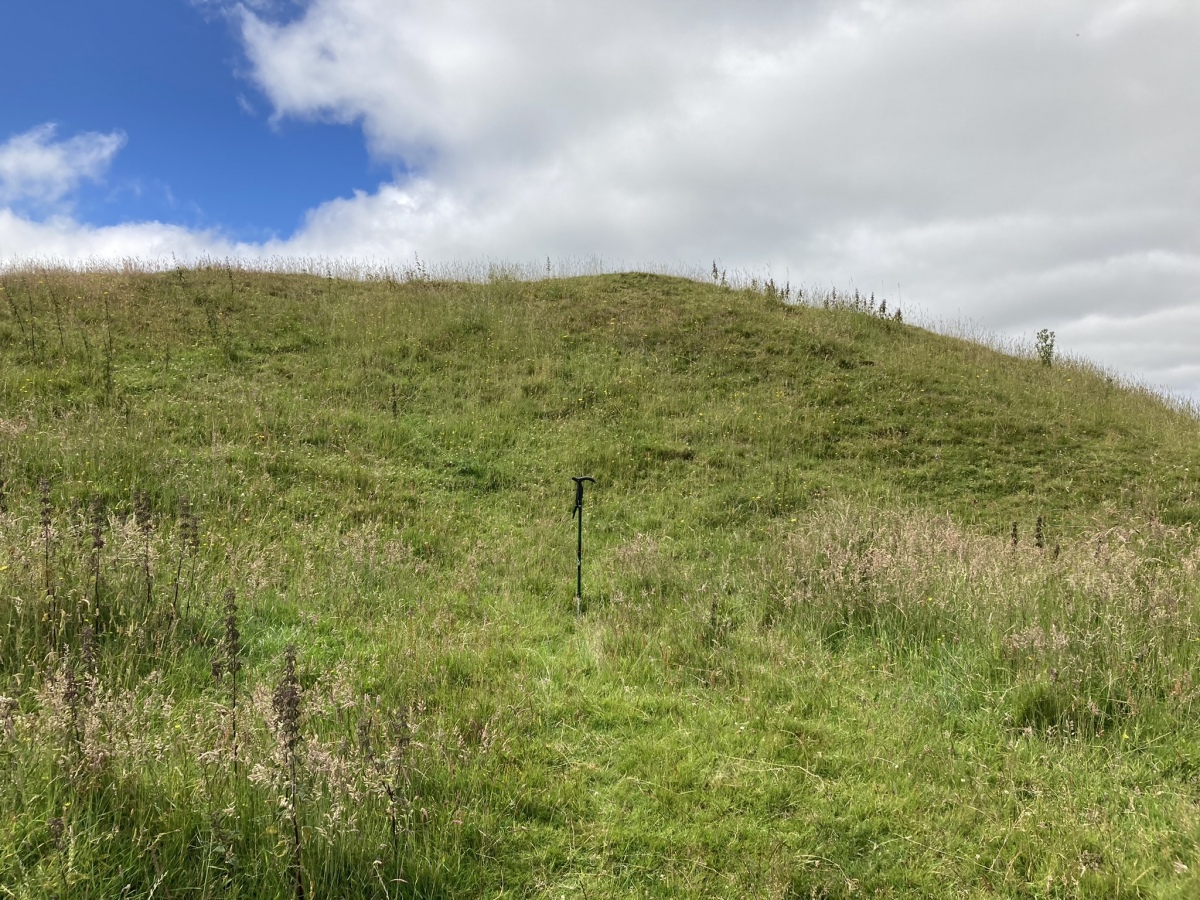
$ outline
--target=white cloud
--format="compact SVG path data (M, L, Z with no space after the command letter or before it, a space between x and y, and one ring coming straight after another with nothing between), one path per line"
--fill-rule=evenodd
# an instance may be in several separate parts
M84 133L58 141L54 124L45 124L0 143L0 264L17 260L118 260L139 258L150 261L175 254L185 259L203 256L226 256L257 249L249 246L236 246L215 232L195 232L185 228L153 222L94 227L78 221L71 215L71 200L83 181L101 181L126 139L122 133Z
M98 180L107 170L113 158L125 142L125 136L119 132L107 134L93 133L80 134L63 141L55 141L56 125L48 123L12 137L0 146L0 204L7 206L21 204L43 209L59 204L85 180Z
M139 259L151 265L174 256L182 260L193 260L205 257L224 258L242 255L260 256L261 247L230 242L217 232L198 232L183 227L154 222L133 223L102 227L89 226L64 215L50 217L43 221L34 221L9 209L0 209L0 263L27 260L66 262L88 260L119 262L125 260Z
M1056 329L1063 348L1199 396L1193 336L1200 338L1200 92L1200 7L1187 0L886 0L795 2L788 0L612 0L602 4L546 3L542 0L309 0L298 15L274 21L269 2L236 8L252 76L277 116L358 124L375 158L398 164L394 182L316 207L291 239L237 252L441 260L605 257L614 260L725 264L824 285L854 283L921 306L930 317L966 318L1009 335ZM63 248L142 240L141 233L67 225ZM153 246L223 245L218 235L159 230ZM0 219L0 256L14 226Z
M732 266L787 272L793 278L902 293L935 317L965 317L1012 335L1057 327L1073 349L1183 389L1195 389L1180 380L1194 350L1175 342L1162 354L1136 356L1124 341L1105 341L1098 331L1144 314L1159 327L1200 305L1200 96L1191 86L1200 82L1200 8L1185 2L982 0L801 4L756 0L738 4L629 0L587 5L472 0L312 0L303 16L281 25L243 11L243 34L256 79L278 115L360 123L373 153L417 168L418 177L315 209L295 238L296 246L439 258L603 255L610 258L702 261L717 257ZM1087 315L1108 325L1075 328Z

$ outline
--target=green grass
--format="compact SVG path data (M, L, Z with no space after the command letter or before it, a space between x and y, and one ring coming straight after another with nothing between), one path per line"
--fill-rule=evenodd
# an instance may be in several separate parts
M307 897L1189 897L1200 893L1199 540L1200 425L1194 415L1083 366L1017 358L840 304L789 306L761 293L638 274L527 282L347 281L210 268L159 274L8 273L0 278L0 654L0 872L0 897L296 897L287 769L272 701L288 644L298 646L305 740L298 761L301 881ZM235 768L227 676L216 682L228 588L237 596L241 646ZM575 617L571 475L589 474L584 607ZM200 518L199 546L188 548L177 517L185 495ZM50 483L49 528L42 525L39 480ZM132 492L145 491L149 509L134 515Z

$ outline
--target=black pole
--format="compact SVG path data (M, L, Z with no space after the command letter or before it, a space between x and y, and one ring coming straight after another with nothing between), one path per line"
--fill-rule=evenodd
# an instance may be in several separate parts
M571 478L576 484L575 501L573 516L578 518L577 527L577 588L575 598L575 605L577 614L581 611L582 593L582 546L584 483L595 483L595 479L588 476Z

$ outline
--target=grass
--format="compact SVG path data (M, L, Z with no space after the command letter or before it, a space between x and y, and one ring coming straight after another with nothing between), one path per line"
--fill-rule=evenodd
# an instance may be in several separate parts
M1200 890L1197 695L1200 428L1194 415L1080 365L1019 358L913 327L849 301L784 305L777 294L640 274L469 284L420 278L356 281L211 267L162 273L5 272L0 285L0 767L0 897L844 897L1192 897ZM589 474L584 607L574 615L573 475ZM290 689L285 658L295 645L297 683Z

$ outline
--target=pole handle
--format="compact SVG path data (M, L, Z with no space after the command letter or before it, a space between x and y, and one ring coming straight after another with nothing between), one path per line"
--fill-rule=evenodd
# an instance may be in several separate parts
M572 518L581 513L583 507L584 487L584 483L595 483L595 479L589 476L571 477L576 486L575 501Z

